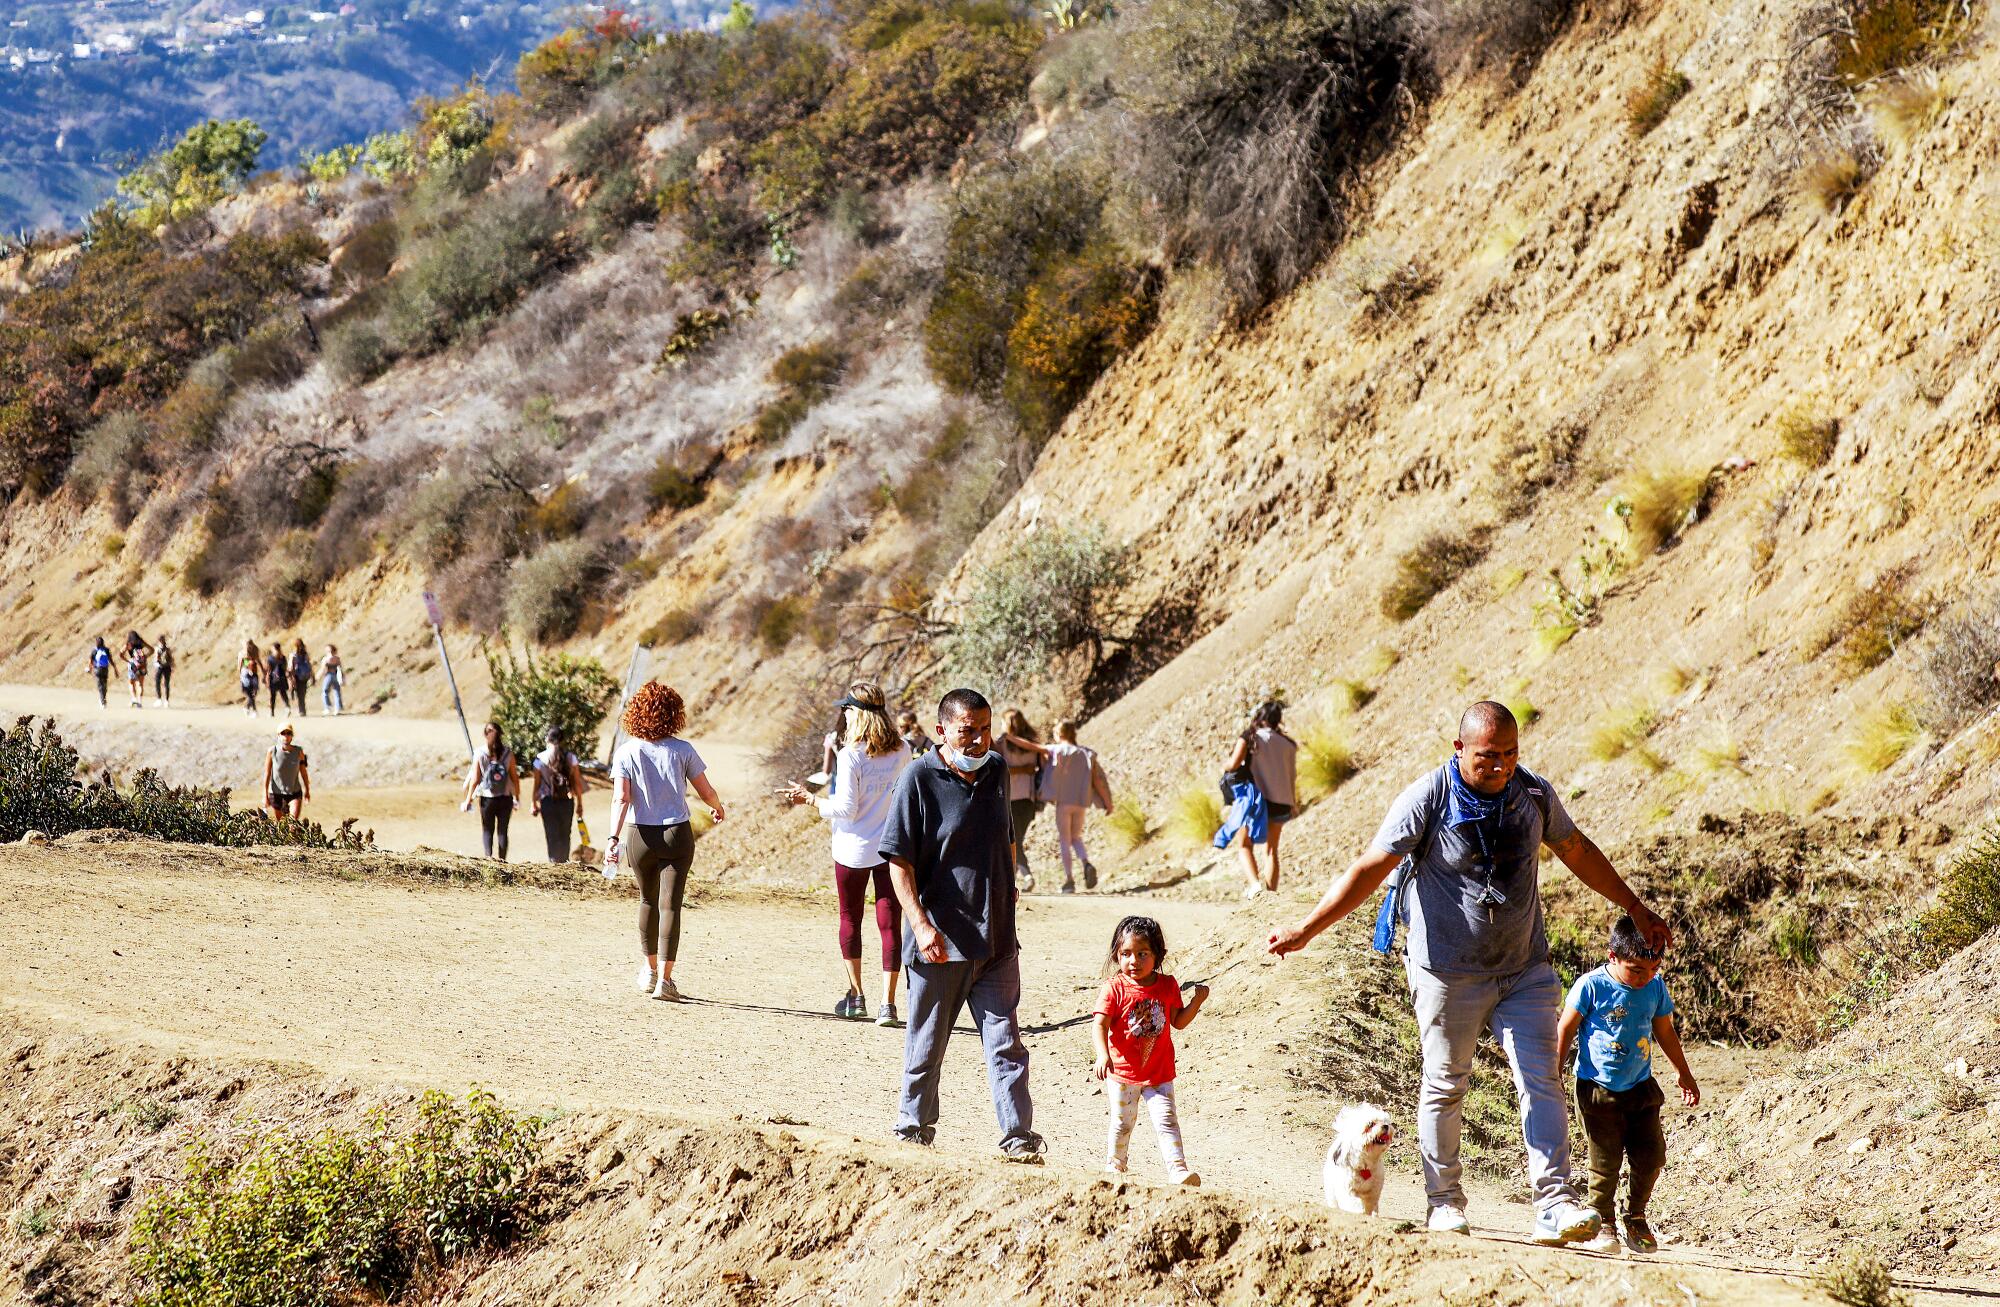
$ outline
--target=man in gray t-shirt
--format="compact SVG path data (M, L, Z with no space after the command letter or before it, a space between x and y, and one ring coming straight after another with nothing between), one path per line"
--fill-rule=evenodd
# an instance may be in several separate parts
M1561 988L1550 963L1538 886L1539 849L1545 843L1582 882L1630 914L1655 951L1665 949L1671 933L1624 882L1597 846L1578 830L1548 782L1518 767L1518 726L1508 708L1485 700L1465 710L1451 760L1409 786L1393 804L1370 848L1339 876L1303 923L1271 932L1267 948L1278 956L1295 951L1361 905L1408 859L1398 885L1409 915L1407 971L1420 1032L1423 1069L1417 1131L1434 1231L1466 1232L1459 1154L1463 1106L1479 1035L1489 1027L1509 1057L1523 1105L1523 1129L1537 1212L1533 1238L1548 1245L1592 1239L1601 1227L1596 1212L1580 1204L1571 1178L1565 1101L1556 1053Z
M976 692L961 688L946 695L939 707L937 748L906 767L897 781L879 851L887 862L906 926L902 960L909 977L905 1067L896 1134L907 1141L929 1145L933 1141L944 1052L959 1010L969 1007L981 1037L1003 1155L1012 1160L1039 1164L1045 1144L1032 1128L1028 1054L1017 1020L1021 980L1015 924L1014 832L1009 803L1007 766L993 747L990 704Z

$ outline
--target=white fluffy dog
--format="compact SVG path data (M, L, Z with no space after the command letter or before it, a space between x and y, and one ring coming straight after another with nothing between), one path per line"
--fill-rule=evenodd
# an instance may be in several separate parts
M1334 1137L1324 1161L1324 1181L1327 1204L1344 1212L1373 1215L1376 1211L1385 1178L1380 1157L1394 1141L1394 1128L1385 1110L1365 1102L1343 1108L1336 1120Z

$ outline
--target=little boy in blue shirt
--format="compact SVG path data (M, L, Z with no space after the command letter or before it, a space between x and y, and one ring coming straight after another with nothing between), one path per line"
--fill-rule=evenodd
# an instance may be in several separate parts
M1589 1200L1602 1219L1603 1232L1589 1250L1615 1250L1615 1200L1622 1166L1629 1166L1629 1192L1625 1215L1626 1243L1635 1252L1652 1253L1658 1245L1646 1217L1647 1202L1666 1159L1661 1119L1664 1095L1652 1076L1651 1055L1655 1044L1665 1051L1676 1071L1683 1104L1697 1105L1701 1095L1672 1021L1673 1003L1658 973L1661 960L1628 916L1621 916L1612 928L1606 964L1581 976L1570 990L1558 1027L1558 1067L1567 1062L1572 1043L1577 1049L1576 1098L1588 1142L1590 1179Z

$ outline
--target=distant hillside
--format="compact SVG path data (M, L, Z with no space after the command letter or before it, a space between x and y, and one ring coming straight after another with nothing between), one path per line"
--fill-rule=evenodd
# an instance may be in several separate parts
M576 7L558 0L467 0L449 5L401 0L329 0L308 4L260 4L255 0L107 0L92 4L30 0L11 9L0 42L0 229L11 234L73 224L112 192L118 174L204 118L253 118L271 134L260 163L265 167L288 166L301 155L403 125L415 97L446 94L475 76L499 88L511 86L518 55L558 31ZM729 9L728 0L641 0L621 7L675 26L699 26Z

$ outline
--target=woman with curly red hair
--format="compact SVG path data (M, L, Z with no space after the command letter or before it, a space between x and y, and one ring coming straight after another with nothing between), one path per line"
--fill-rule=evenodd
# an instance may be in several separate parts
M692 745L678 736L686 722L682 697L672 689L649 680L629 699L621 721L628 738L615 752L610 768L614 794L610 837L606 848L605 877L614 880L621 862L632 870L643 893L638 926L644 960L638 979L641 992L665 1001L680 1001L681 995L671 978L679 944L680 918L694 847L686 789L690 784L718 823L724 819L724 807L705 775L705 765ZM635 837L629 849L621 840L628 814L633 822Z

